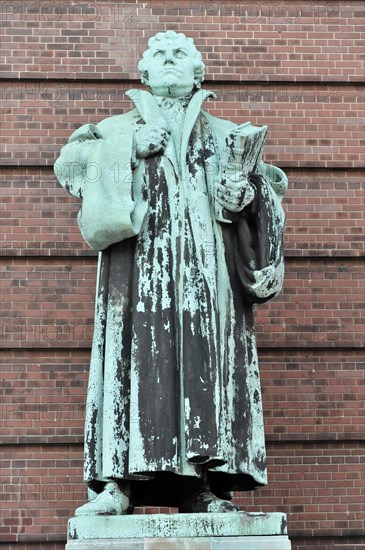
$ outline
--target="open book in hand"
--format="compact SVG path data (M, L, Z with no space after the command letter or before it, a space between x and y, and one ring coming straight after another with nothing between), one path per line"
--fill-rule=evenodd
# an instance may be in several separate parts
M262 159L263 150L266 136L268 130L268 126L257 127L251 124L251 122L246 122L236 128L227 135L226 140L226 155L223 161L227 163L227 168L229 172L238 171L245 176L256 171L259 164Z

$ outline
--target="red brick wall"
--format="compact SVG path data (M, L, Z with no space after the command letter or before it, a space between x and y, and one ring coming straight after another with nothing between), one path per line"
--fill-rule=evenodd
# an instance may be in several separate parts
M1 218L3 227L0 246L2 307L0 342L2 349L0 457L3 525L0 538L2 548L57 550L64 547L66 521L85 497L82 475L83 418L93 321L96 255L83 244L76 225L77 203L56 184L52 169L54 159L72 131L82 125L131 108L122 91L140 85L136 66L150 36L169 27L194 37L207 65L206 85L218 93L218 100L205 103L208 112L238 122L268 123L270 130L265 159L286 169L291 184L284 203L288 221L286 243L287 272L284 292L276 300L257 309L257 326L265 413L270 486L254 493L237 495L237 502L248 510L286 511L294 550L313 548L360 550L364 542L364 363L363 358L364 308L364 135L360 119L364 106L362 58L363 4L357 0L325 2L175 2L154 1L143 3L22 1L0 2L3 41L0 94L4 108L2 125Z

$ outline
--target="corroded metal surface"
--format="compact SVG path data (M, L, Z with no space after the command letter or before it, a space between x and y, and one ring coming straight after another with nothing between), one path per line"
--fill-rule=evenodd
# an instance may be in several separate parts
M80 229L91 246L100 251L94 334L87 403L85 441L85 481L98 492L108 480L132 480L142 503L150 502L152 494L162 503L173 505L186 476L200 478L203 466L207 469L211 490L218 495L233 489L247 490L267 483L262 405L252 306L273 298L281 289L284 274L282 243L285 218L280 203L287 181L282 171L261 163L256 174L242 177L242 201L235 212L228 212L217 195L216 188L225 179L221 168L227 165L225 153L226 136L237 125L214 117L202 110L202 103L213 93L199 90L182 97L165 98L142 90L131 90L128 94L137 107L132 112L105 119L96 126L86 125L71 137L55 166L59 181L70 193L84 199L79 218ZM160 132L163 147L159 153L144 157L136 153L136 137L141 129L151 127L162 119L170 130ZM88 176L89 167L96 168L97 177Z

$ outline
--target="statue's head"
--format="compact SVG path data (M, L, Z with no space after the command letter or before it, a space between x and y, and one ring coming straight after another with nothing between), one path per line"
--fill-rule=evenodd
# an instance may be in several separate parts
M142 60L138 63L138 68L141 73L141 79L142 83L148 86L155 95L174 97L180 97L186 95L195 89L200 88L201 83L204 79L204 72L205 66L202 60L202 56L195 46L192 38L188 38L182 33L177 33L173 31L158 32L156 35L149 39L148 43L149 49L144 52Z

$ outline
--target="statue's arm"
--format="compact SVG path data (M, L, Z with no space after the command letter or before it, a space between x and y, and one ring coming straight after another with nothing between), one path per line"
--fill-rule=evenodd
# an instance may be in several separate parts
M72 195L82 199L82 204L77 217L79 228L86 242L95 250L102 251L112 244L136 235L140 231L147 209L147 204L142 192L143 182L132 174L138 163L135 150L134 117L133 112L124 115L117 115L101 121L97 126L86 124L74 132L55 163L55 173L60 184Z
M87 178L88 163L96 143L103 137L99 129L94 124L85 124L74 132L70 137L67 144L61 149L60 155L55 162L54 167L55 174L60 184L73 196L82 199Z
M216 219L221 222L229 224L240 219L239 213L252 203L255 197L255 188L245 174L242 166L231 162L226 162L226 152L225 141L227 133L231 132L236 126L235 124L225 120L219 119L203 111L203 115L207 120L213 131L216 147L216 154L217 164L210 169L209 173L214 175L210 187L212 190L212 200ZM271 187L280 204L287 189L288 180L285 174L280 168L260 162L257 173L260 174Z
M248 177L245 177L242 171L242 167L233 163L228 163L221 161L221 173L216 182L215 189L215 211L216 219L221 222L230 223L238 220L238 213L253 201L255 194L255 189L251 184Z
M281 291L284 275L284 264L283 241L285 226L285 215L281 204L288 182L285 173L277 167L266 165L262 163L259 168L258 172L249 176L250 185L254 188L253 200L238 213L230 213L232 224L223 223L222 228L224 232L226 247L228 251L227 260L228 269L240 282L240 292L244 300L249 303L262 303L276 296Z
M260 172L250 175L250 182L255 188L255 199L240 213L239 218L232 228L233 247L236 251L235 258L235 269L241 282L243 293L246 300L252 303L262 303L276 296L281 291L284 275L284 258L283 241L285 226L285 215L281 203L281 197L274 189L273 183L287 185L282 178L280 170L275 168L270 170L270 176L266 179ZM275 176L275 181L269 181Z
M279 201L281 202L287 190L288 184L288 179L284 171L279 168L275 166L266 164L263 162L261 162L258 169L258 173L262 175L265 179L271 186L275 193Z
M250 176L245 176L240 167L233 164L229 165L221 161L221 174L215 185L215 207L216 219L221 222L230 223L238 221L240 218L239 213L254 201L257 191L250 180ZM261 162L257 171L263 178L271 188L274 202L278 202L278 209L283 213L280 205L288 186L288 180L286 174L278 167Z
M272 298L280 292L283 281L284 270L283 238L285 226L285 216L281 203L287 188L288 182L286 175L281 169L261 162L256 173L245 177L240 166L225 165L223 160L225 156L225 137L236 125L204 113L212 129L215 137L217 162L208 173L213 175L211 185L215 217L220 223L225 243L227 267L238 295L242 295L242 299L249 303L262 303ZM227 184L227 173L231 178L231 183L228 187L224 196L219 191L221 186Z

